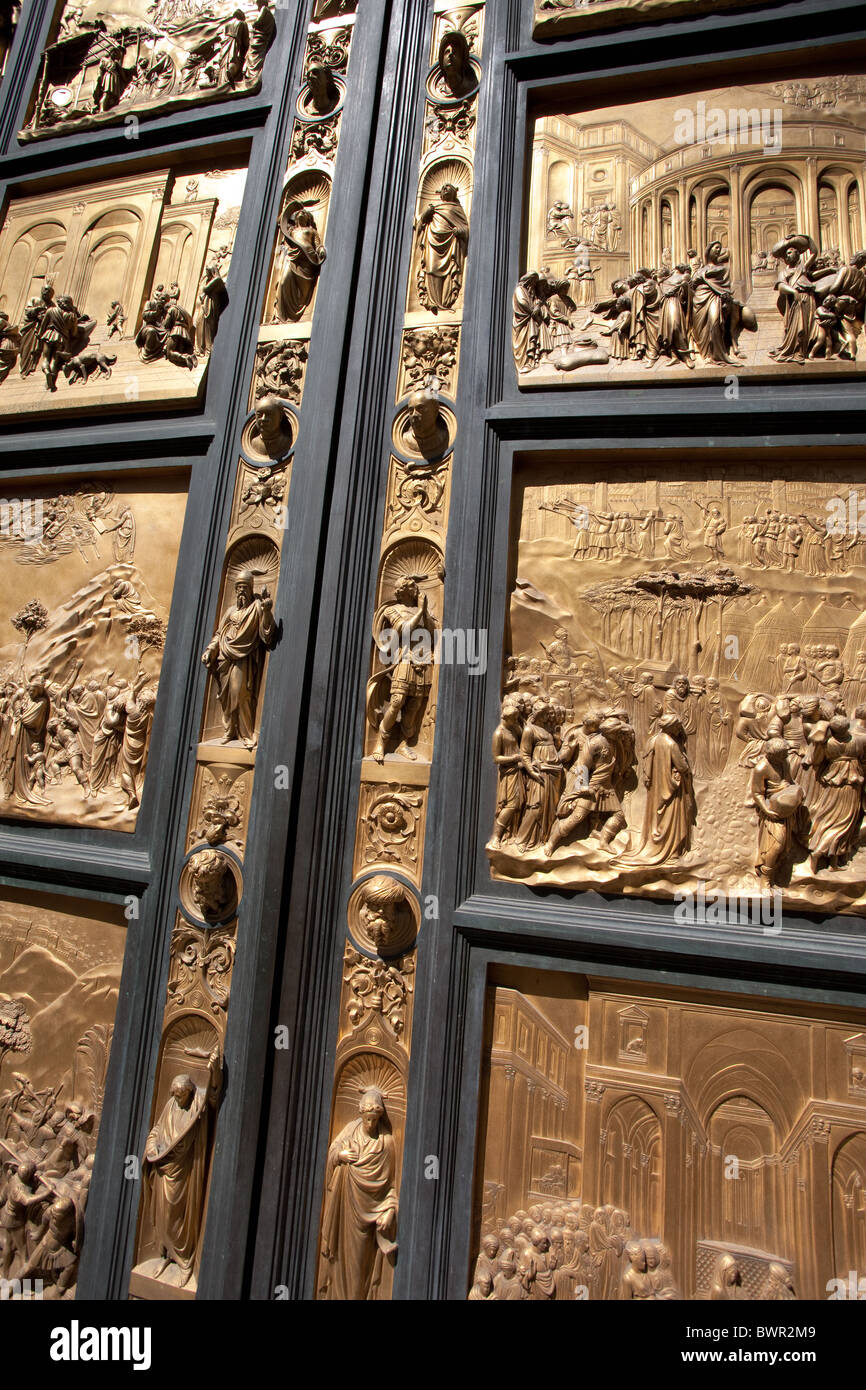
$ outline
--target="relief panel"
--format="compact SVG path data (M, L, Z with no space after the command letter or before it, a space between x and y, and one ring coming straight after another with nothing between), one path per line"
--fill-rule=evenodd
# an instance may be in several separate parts
M710 380L739 376L794 379L856 375L862 368L862 333L866 293L866 235L863 218L866 165L866 78L855 74L767 82L640 101L592 111L573 110L539 117L534 121L530 196L525 231L525 269L512 300L513 347L519 386Z
M199 395L221 316L228 302L227 280L245 180L245 170L184 168L144 174L9 201L0 237L0 416L54 412L89 412L99 407L192 401Z
M19 137L23 141L57 136L123 121L127 128L140 117L258 91L265 60L276 33L276 15L267 0L137 0L125 0L107 12L99 0L67 0L59 6L51 41L44 52L29 119Z
M850 1097L841 1061L856 1020L852 1012L708 994L661 993L651 986L507 969L489 991L475 1203L476 1220L470 1300L786 1300L823 1298L866 1256L866 1231L859 1194L866 1179L866 1097ZM821 1066L823 1052L837 1065Z
M827 459L817 480L813 464L738 461L714 466L625 462L525 469L514 486L513 546L502 715L492 743L498 781L494 832L487 848L495 877L677 899L676 922L687 898L699 902L707 922L727 920L714 898L771 908L863 912L865 872L862 789L866 775L866 559L853 471Z
M21 1281L17 1296L67 1300L75 1296L80 1254L86 1234L86 1208L98 1136L127 928L120 908L76 899L4 889L0 906L0 1272L2 1279Z
M142 793L186 501L186 481L126 473L108 478L56 480L50 489L6 483L18 495L0 502L0 549L5 571L0 623L0 816L133 831Z

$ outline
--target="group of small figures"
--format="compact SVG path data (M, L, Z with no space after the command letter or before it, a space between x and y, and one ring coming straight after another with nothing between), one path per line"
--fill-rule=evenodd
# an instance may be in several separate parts
M789 573L800 572L816 577L829 574L848 574L854 566L863 567L866 562L866 536L857 530L852 535L840 525L838 516L814 516L785 514L769 507L763 515L751 514L744 518L739 529L739 545L741 562L753 569L779 569Z
M31 298L25 307L20 325L13 325L7 312L0 310L0 383L6 380L16 365L22 378L30 377L41 365L48 392L56 392L60 372L70 384L88 380L94 374L109 377L115 356L99 349L87 351L97 321L85 312L81 312L68 294L55 297L53 286L45 284L39 295Z
M515 362L520 373L532 371L546 360L562 371L605 362L641 362L649 369L662 359L694 369L697 359L704 365L734 364L747 356L740 346L742 331L757 332L758 320L753 306L736 298L731 282L729 253L719 240L707 245L702 259L693 248L682 263L638 270L611 283L611 295L595 302L581 331L574 330L573 316L579 307L572 293L586 278L585 267L577 265L560 278L546 267L522 276L514 293L512 331ZM776 279L777 307L783 319L783 341L768 354L777 363L825 359L855 360L866 307L866 249L855 252L847 264L834 265L834 255L821 253L810 236L797 233L777 244L771 252L781 265Z
M7 379L17 363L20 377L27 378L41 366L49 392L56 392L61 373L70 385L87 382L93 377L110 378L118 354L90 340L98 324L92 316L79 310L68 295L55 296L54 287L47 283L26 305L20 325L14 327L7 312L0 310L0 384ZM221 315L228 302L228 292L215 264L205 271L194 318L180 303L180 287L158 285L143 307L141 325L134 339L142 362L149 363L164 359L189 370L196 368L199 356L210 354ZM126 315L122 303L112 300L106 320L106 342L123 337Z
M579 221L580 233L576 233L577 220L573 210L565 200L556 200L548 210L546 227L548 239L560 242L564 246L570 249L582 246L591 247L612 252L616 251L622 227L617 220L616 204L612 203L603 203L593 208L583 207Z
M668 689L658 690L656 673L630 665L610 665L606 673L590 660L578 661L571 649L564 629L558 629L551 643L541 644L546 659L523 654L508 659L505 694L518 694L531 702L539 698L550 702L556 715L557 731L577 721L576 711L608 706L622 710L635 735L635 752L640 757L662 713L675 713L687 736L690 761L696 776L713 776L721 772L727 764L734 723L717 676L676 674Z
M95 1116L76 1101L58 1105L58 1087L36 1091L25 1076L16 1073L14 1089L0 1096L0 1279L42 1281L41 1296L49 1300L74 1297L86 1206L92 1173Z
M788 514L772 507L745 516L735 528L739 563L755 569L805 573L815 577L828 574L848 574L853 567L866 565L866 535L842 521L839 509L826 515ZM578 561L607 561L633 558L681 561L693 558L695 544L689 537L682 512L665 513L659 508L647 508L641 512L605 510L597 511L564 498L539 508L566 517L576 530L571 558ZM726 559L725 536L730 527L718 505L694 499L698 510L700 539L712 562ZM838 504L844 511L844 498Z
M260 83L264 60L276 34L276 20L267 0L255 0L257 12L252 21L240 6L220 21L209 6L196 15L160 16L160 5L150 6L152 24L109 29L104 18L85 19L81 7L66 8L56 42L45 53L47 80L31 124L38 128L143 105L174 94L207 93L222 89L255 88ZM68 78L71 55L80 54L76 76L79 86L88 69L97 68L89 102L73 107L50 100L48 83ZM176 63L168 40L179 39L186 56L181 64ZM126 62L128 50L134 55L130 66Z
M637 1299L678 1300L681 1296L673 1277L670 1253L658 1240L637 1238L631 1229L629 1213L610 1205L595 1207L573 1197L519 1211L505 1221L498 1233L492 1228L483 1235L468 1300L529 1301L553 1301Z
M65 685L44 675L15 676L8 673L0 683L0 797L19 806L44 807L54 804L51 789L69 781L77 781L85 802L112 795L121 798L116 810L124 812L138 808L157 691L143 672L132 683L110 672L79 681L80 665Z
M135 339L141 360L148 364L163 359L183 368L194 370L198 364L198 358L209 354L213 346L220 317L228 302L228 291L216 265L209 265L206 269L198 298L198 305L194 316L180 304L180 287L174 282L167 290L163 284L158 284L144 305L141 324Z
M504 696L492 747L498 782L494 832L487 849L521 855L536 853L546 859L575 840L594 834L597 846L628 867L667 862L687 854L699 813L693 779L716 777L727 767L732 736L745 746L736 765L748 773L746 805L757 814L758 828L754 870L760 881L771 884L786 882L794 863L808 856L812 873L845 867L859 847L866 793L866 704L847 715L838 687L821 694L748 694L742 699L734 722L714 678L678 675L659 700L651 671L630 682L619 668L612 668L607 690L617 693L615 702L593 707L578 721L564 705L520 687L524 677L516 676L516 688ZM627 799L641 780L647 794L639 845L632 853L626 815Z

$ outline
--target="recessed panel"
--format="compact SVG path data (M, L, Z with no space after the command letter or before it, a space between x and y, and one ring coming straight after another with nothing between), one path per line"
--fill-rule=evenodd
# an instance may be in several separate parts
M788 381L850 377L862 371L866 260L863 199L866 164L866 79L858 74L788 78L782 74L763 81L629 101L593 110L567 108L537 117L532 127L531 176L524 244L524 272L513 295L513 346L519 386L691 382L746 376Z
M863 1041L862 1015L703 992L666 991L656 986L507 969L489 989L470 1298L506 1301L741 1299L780 1301L848 1296L849 1271L861 1268L866 1251L859 1193L866 1179L866 1092L851 1087L852 1058ZM526 1033L563 1062L559 1071L516 1045Z
M852 468L828 460L755 463L741 457L720 464L608 461L525 466L515 481L509 606L501 720L492 738L498 800L488 852L494 876L567 887L676 899L674 921L749 922L779 934L782 908L862 912L866 877L862 793L866 771L866 520L866 501Z
M0 500L0 552L4 574L0 618L0 817L133 831L142 797L186 500L186 478L126 473L86 478L62 478L38 487L7 482L7 496Z

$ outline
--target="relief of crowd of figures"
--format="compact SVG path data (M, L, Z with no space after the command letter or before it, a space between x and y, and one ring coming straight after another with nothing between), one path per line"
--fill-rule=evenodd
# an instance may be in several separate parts
M245 178L244 170L218 168L163 170L10 201L0 239L0 409L5 413L62 408L83 409L104 402L126 406L139 400L164 401L196 397L230 296L226 285Z
M786 374L799 367L841 371L857 361L866 307L866 232L863 221L863 173L862 132L866 86L862 76L819 78L812 83L778 82L626 105L585 114L543 117L535 122L532 186L528 211L528 264L512 298L513 351L521 384L592 380L659 381L661 367L674 368L673 378L707 369Z
M185 498L179 492L137 481L133 494L119 494L105 482L70 485L68 492L2 503L0 551L5 563L6 591L2 612L7 629L0 651L0 811L7 816L133 828L141 798Z
M528 1301L575 1300L669 1301L683 1298L673 1278L670 1250L657 1238L640 1237L631 1229L629 1213L609 1204L597 1207L574 1199L563 1202L535 1204L510 1216L498 1233L490 1231L482 1240L468 1300ZM711 1301L729 1301L747 1298L740 1261L734 1253L719 1256L709 1295ZM794 1301L798 1298L790 1271L780 1261L771 1261L755 1298L761 1301Z
M491 988L489 1025L482 1066L482 1130L476 1191L477 1223L468 1297L472 1300L786 1300L827 1296L863 1256L866 1237L859 1195L866 1174L862 1017L802 1012L706 993L659 995L655 988L571 976L533 977L524 990L509 969L509 984Z
M120 978L124 931L108 914L100 920L82 905L82 914L43 895L7 895L0 913L0 1279L20 1281L20 1288L48 1299L72 1299L75 1291Z
M853 486L841 481L836 489L791 480L773 485L709 479L702 484L669 482L602 485L530 487L526 489L501 716L492 744L498 782L495 826L488 850L495 873L540 882L611 884L627 891L691 885L704 879L731 890L782 888L791 902L851 909L862 905L862 837L866 765L866 557Z
M108 346L114 338L124 338L127 319L122 303L113 299L102 327L103 343L90 344L98 322L77 307L68 295L55 296L54 287L48 283L26 305L20 325L12 326L6 313L0 310L0 384L16 368L23 379L39 371L45 376L45 389L55 393L61 375L70 386L88 382L93 377L110 378L118 356ZM192 371L211 352L220 316L229 301L225 285L216 264L206 267L194 315L180 303L180 289L176 282L167 287L160 282L142 308L140 322L133 334L139 358L144 364L163 360Z
M32 111L20 139L55 136L124 119L132 113L154 112L256 91L260 87L265 58L276 34L276 17L267 0L129 0L116 15L102 9L98 0L68 0L61 7L53 39L44 52Z

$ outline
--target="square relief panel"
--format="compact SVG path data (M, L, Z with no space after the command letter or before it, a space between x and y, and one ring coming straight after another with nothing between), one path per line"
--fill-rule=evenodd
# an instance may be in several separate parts
M826 1298L838 1276L844 1283L866 1254L862 1192L866 1176L866 1094L849 1092L842 1063L854 1013L709 993L664 992L648 985L502 968L489 988L475 1195L475 1224L471 1297L508 1301L738 1299L782 1300ZM649 1051L621 1047L623 1019L640 1024Z
M536 117L532 126L530 193L524 233L525 269L513 297L513 346L519 386L720 380L732 375L791 380L855 375L862 370L866 264L864 201L866 162L866 79L859 73L784 79L687 92L592 110L564 109Z
M106 406L129 410L195 401L199 397L220 316L228 301L227 279L246 175L242 168L189 169L146 173L9 201L0 237L0 417L65 412L89 413Z
M856 469L836 462L745 462L658 464L594 459L519 468L513 490L511 573L501 720L492 739L498 787L495 826L487 850L495 878L675 899L674 921L748 921L769 927L767 915L784 907L824 913L863 911L866 876L862 796L866 767L866 530Z
M85 1223L87 1202L100 1124L126 936L122 909L69 897L4 889L0 898L0 1189L3 1193L2 1277L21 1281L21 1297L74 1298Z

